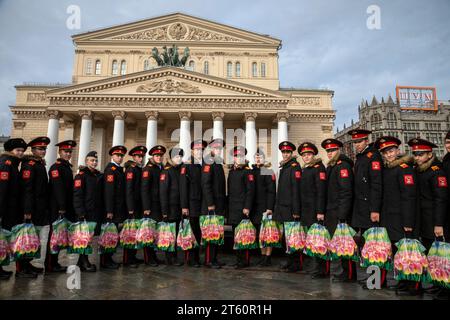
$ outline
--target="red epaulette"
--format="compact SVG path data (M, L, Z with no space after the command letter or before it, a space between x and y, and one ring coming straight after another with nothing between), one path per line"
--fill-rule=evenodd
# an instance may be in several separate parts
M341 164L342 162L342 160L338 160L337 164Z
M297 162L296 164L295 162L290 165L293 167L297 166Z
M34 160L31 160L27 163L32 166L36 163Z
M368 158L371 158L373 154L372 152L368 152L367 155Z
M10 160L6 160L5 163L5 165L11 165L11 161Z
M113 166L112 165L111 170L115 171L117 169L115 168L117 167Z
M434 171L436 171L440 170L440 167L436 165L434 166L433 166L430 168Z
M316 168L321 167L319 166L321 165L317 164L313 166Z
M400 167L404 168L408 168L409 166L409 165L405 163L401 163L403 164L400 164Z

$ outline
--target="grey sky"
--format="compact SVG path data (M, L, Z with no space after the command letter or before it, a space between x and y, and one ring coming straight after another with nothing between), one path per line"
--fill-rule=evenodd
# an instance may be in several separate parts
M390 93L395 96L395 85L413 85L436 86L439 100L450 100L450 0L423 1L409 0L391 0L303 1L297 0L243 1L214 1L210 0L172 1L96 1L60 0L48 1L0 0L0 134L9 134L11 123L10 105L15 103L15 85L25 82L70 82L72 69L74 49L70 35L86 31L176 12L181 12L256 32L273 36L283 41L283 47L279 53L281 87L329 88L335 91L333 103L337 113L336 125L342 127L343 123L357 118L357 106L362 98L370 100L374 94L379 98ZM81 7L81 30L66 29L67 8L71 3ZM377 4L381 10L381 30L369 30L366 25L368 5Z

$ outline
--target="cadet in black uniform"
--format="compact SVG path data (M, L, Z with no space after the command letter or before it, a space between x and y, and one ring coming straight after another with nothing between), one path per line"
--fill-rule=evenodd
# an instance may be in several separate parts
M327 166L327 204L325 216L325 224L330 232L330 235L333 236L338 223L349 223L351 216L353 201L353 161L341 152L343 144L338 140L330 138L325 140L320 144L326 151L329 160ZM341 260L341 265L343 269L342 273L333 277L333 282L352 282L356 281L356 263L350 260Z
M10 231L14 225L15 225L23 219L18 219L18 213L20 210L20 181L19 170L18 168L24 153L27 148L26 142L20 138L8 139L4 144L5 152L0 157L0 227ZM0 266L0 280L8 280L12 274L12 272L3 270L2 266Z
M50 238L53 232L52 223L59 219L64 217L72 222L75 220L75 216L73 206L73 179L72 164L69 162L72 156L72 151L76 146L76 142L72 140L66 140L55 145L60 149L58 150L59 157L49 170L49 185L50 207L50 230L47 243L47 252L45 262L45 269L46 273L55 272L66 272L67 268L60 265L58 261L59 254L50 254Z
M228 187L228 223L232 225L233 235L236 227L243 219L249 219L251 210L253 209L255 190L255 181L253 173L245 158L247 152L246 148L239 146L235 146L231 152L233 159L233 164L229 166L230 171L229 171L227 183ZM235 266L237 268L241 268L248 267L250 263L249 250L236 250L236 256L237 260Z
M204 157L204 163L202 169L201 185L202 187L202 215L213 214L224 216L225 212L226 198L226 184L223 166L224 160L220 157L225 143L223 139L218 138L211 141L209 145L210 149L210 154ZM215 268L219 268L225 264L219 262L217 258L218 250L218 246L214 244L208 244L206 249L205 264L208 267Z
M147 152L147 148L144 146L136 146L130 150L128 154L132 157L132 160L127 161L124 166L125 167L126 185L126 203L129 218L134 218L138 219L142 217L141 183L143 160ZM136 257L137 249L125 249L123 253L123 260L124 266L136 267L144 261Z
M24 220L32 223L37 226L46 226L49 222L49 212L48 177L44 159L46 152L47 146L50 142L49 137L38 137L29 142L28 146L31 147L32 155L25 155L22 161L20 174L21 178L21 192L22 196L21 201L23 208ZM16 277L35 277L45 269L33 266L30 259L22 259L16 262ZM20 217L18 223L22 222Z
M188 216L191 227L198 244L201 245L201 232L199 218L201 213L202 197L202 192L201 179L203 160L203 152L207 145L206 141L200 139L192 141L191 145L191 159L181 166L180 175L180 198L183 218ZM192 266L196 267L200 267L200 247L190 250L193 255Z
M272 169L270 163L265 162L265 154L259 147L254 157L255 163L253 166L253 173L255 180L255 202L250 217L252 222L255 226L259 238L259 233L262 219L264 214L268 216L272 216L275 207L276 191L276 176ZM261 248L262 259L257 264L261 266L271 266L271 258L272 248Z
M280 163L280 168L275 208L273 219L281 223L288 221L300 221L301 208L300 195L300 190L301 170L300 166L293 155L293 153L296 148L294 144L288 141L284 141L279 144L279 149L282 153L283 160ZM286 264L282 268L290 272L295 272L300 270L300 256L296 260L294 254L288 254L288 259Z
M79 221L92 221L100 225L104 219L105 214L103 202L103 174L97 170L98 160L97 151L91 151L86 155L85 162L85 166L80 166L78 174L74 177L74 186L73 199L74 209ZM80 254L77 264L82 272L96 272L96 265L89 262L88 255Z
M160 175L160 194L161 208L163 220L171 223L176 222L176 234L178 234L179 226L182 217L180 201L180 171L184 154L183 148L174 148L168 151L170 158ZM166 263L169 265L181 266L183 263L178 262L177 251L177 247L173 253L166 252Z
M128 215L126 204L126 181L124 169L121 165L128 149L124 146L118 145L120 146L114 146L109 150L109 154L111 157L111 162L106 167L104 171L104 199L106 215L106 220L115 222L117 224L124 221ZM101 267L107 269L116 269L120 266L112 259L113 254L111 253L101 255Z
M143 169L142 173L141 192L144 216L151 218L157 222L161 222L162 218L160 196L159 188L160 174L164 167L163 160L163 156L166 152L166 147L159 145L157 145L150 149L149 154L151 157L147 164ZM147 248L144 249L144 259L146 264L155 267L160 263L157 258L156 253L153 248Z
M394 255L396 251L395 243L405 237L412 237L412 232L415 225L417 192L416 187L416 178L413 166L414 160L412 156L406 155L401 156L399 148L401 141L395 137L389 136L384 136L375 141L375 146L381 153L384 159L383 180L383 201L380 219L380 225L386 228L392 245ZM408 281L402 281L396 286L390 287L397 289L397 293L401 295L417 295L419 283L411 283L415 286L411 286Z
M358 233L356 238L359 249L362 249L364 242L362 235L368 228L375 226L379 223L382 200L382 162L380 153L373 146L373 144L369 144L368 138L371 131L362 129L355 129L347 133L350 135L357 154L354 170L354 198L353 211L351 225ZM365 287L365 281L363 283Z
M327 183L326 170L321 159L316 157L318 150L316 146L310 142L304 142L299 146L298 151L304 163L302 170L301 186L300 191L300 201L302 205L301 216L301 220L302 224L309 228L313 224L317 222L323 225L325 217ZM324 278L329 277L330 269L329 261L317 258L315 259L317 263L315 271L312 276L313 279L318 278Z

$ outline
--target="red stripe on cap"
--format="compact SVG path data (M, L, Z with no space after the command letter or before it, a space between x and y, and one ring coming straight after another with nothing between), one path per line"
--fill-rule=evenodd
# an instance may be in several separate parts
M37 147L46 146L48 145L44 142L38 142L34 143L30 146L33 147Z
M222 143L214 143L209 146L213 147L222 147Z
M70 145L61 145L60 144L59 149L72 149L74 148Z
M412 151L432 151L432 147L427 145L413 145L412 147Z
M339 145L335 144L326 144L325 147L325 149L334 149L339 148Z
M313 152L314 154L315 150L309 147L305 147L301 149L301 153L306 152Z
M360 139L368 137L368 134L366 133L355 133L357 134L353 134L352 137L353 140Z
M396 142L390 141L388 142L383 143L380 145L380 149L383 149L389 147L394 146L398 147L398 144Z
M145 153L141 150L138 150L132 153L134 155L142 155Z
M194 144L193 147L194 148L203 148L203 144L199 143L198 144Z
M282 145L281 150L286 150L293 151L293 148L291 146L287 145L285 146L283 146Z

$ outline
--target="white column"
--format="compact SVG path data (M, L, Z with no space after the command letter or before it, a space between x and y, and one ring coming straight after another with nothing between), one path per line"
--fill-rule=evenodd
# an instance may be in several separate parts
M46 154L45 158L47 170L56 160L57 158L57 148L54 144L58 143L59 127L59 119L61 115L60 111L54 110L48 110L46 113L49 118L48 123L48 127L47 136L50 140L50 144L48 145Z
M113 139L112 146L123 145L124 145L124 139L125 123L126 113L123 111L113 111L112 114L114 118L114 124Z
M66 120L65 118L64 123L64 140L74 140L74 122L71 120Z
M79 110L79 114L82 118L81 122L81 126L79 146L78 155L78 166L85 164L85 158L90 148L90 144L92 132L92 119L93 113L89 110Z
M288 119L289 115L286 111L281 113L277 113L278 129L278 143L277 145L283 141L287 141L288 139ZM282 152L278 151L278 162L281 161L281 153Z
M254 164L254 154L256 153L257 147L257 141L256 126L255 122L256 122L257 113L253 112L246 112L245 114L244 112L245 122L245 146L247 150L247 155L246 157L250 164Z
M215 139L219 138L223 139L223 124L224 112L212 112L213 124L213 139Z
M98 122L96 121L94 128L94 151L97 151L98 159L98 166L99 170L102 170L103 166L103 156L105 152L105 132L106 124L102 122Z
M159 115L159 111L148 111L144 113L147 118L147 125L146 144L146 148L149 150L156 145L157 145L157 124ZM147 152L145 159L145 163L147 163L149 156Z
M184 154L183 161L187 161L190 157L190 146L191 142L190 123L192 114L188 111L181 111L179 112L180 120L180 138L179 147L183 149L184 150Z

